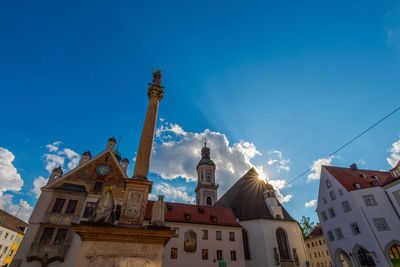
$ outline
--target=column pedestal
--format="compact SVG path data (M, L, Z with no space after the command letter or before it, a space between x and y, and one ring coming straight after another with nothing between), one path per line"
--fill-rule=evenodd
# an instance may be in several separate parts
M104 267L108 266L123 267L127 266L136 267L162 267L162 262L163 248L174 232L168 228L162 229L148 229L144 227L134 227L121 225L113 227L100 226L88 224L81 224L77 225L73 225L75 231L81 238L81 243L78 256L75 263L75 267Z

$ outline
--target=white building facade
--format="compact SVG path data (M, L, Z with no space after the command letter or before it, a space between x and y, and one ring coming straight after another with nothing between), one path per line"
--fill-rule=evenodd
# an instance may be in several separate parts
M400 222L399 217L386 193L385 188L381 187L394 179L390 172L386 172L366 170L361 170L354 164L349 168L344 168L328 166L322 166L321 174L317 209L316 209L332 260L334 266L393 266L389 249L400 249ZM394 258L400 257L397 253Z

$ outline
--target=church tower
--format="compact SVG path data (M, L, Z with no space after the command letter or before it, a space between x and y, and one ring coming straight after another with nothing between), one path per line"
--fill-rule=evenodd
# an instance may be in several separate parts
M219 185L215 184L215 171L216 167L214 162L211 160L210 153L210 149L205 141L203 149L202 147L201 154L202 157L200 161L197 166L198 184L195 190L196 194L196 204L199 205L209 206L213 206L217 199L217 191Z

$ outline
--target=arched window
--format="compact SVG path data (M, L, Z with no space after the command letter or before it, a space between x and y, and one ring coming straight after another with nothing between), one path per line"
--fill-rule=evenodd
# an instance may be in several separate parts
M276 234L278 245L280 255L281 259L290 259L288 244L287 240L286 235L283 229L279 228L276 232Z
M326 184L327 188L329 188L333 185L332 184L330 180L326 180Z
M330 193L331 200L335 200L336 198L336 196L334 192L332 190Z
M395 263L399 264L400 262L400 246L396 244L392 246L389 251L389 255L392 262L396 267Z
M211 206L212 204L212 202L211 197L207 197L206 200L206 202L207 206Z
M374 261L371 255L365 248L361 247L358 249L357 256L360 264L364 266L364 265L369 266L376 266Z

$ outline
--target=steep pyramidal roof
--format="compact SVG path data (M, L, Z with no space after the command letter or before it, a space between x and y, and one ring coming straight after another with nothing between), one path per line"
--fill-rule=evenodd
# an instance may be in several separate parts
M258 174L254 168L252 168L240 179L217 201L214 206L231 208L236 217L240 220L261 219L259 218L270 219L275 219L270 212L264 200L264 196L263 192L268 188L273 186L258 178ZM295 221L282 206L282 209L284 218L280 220L286 220Z

